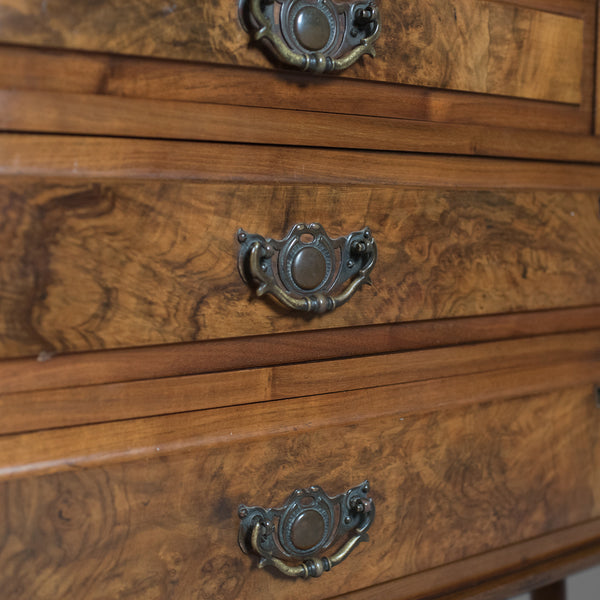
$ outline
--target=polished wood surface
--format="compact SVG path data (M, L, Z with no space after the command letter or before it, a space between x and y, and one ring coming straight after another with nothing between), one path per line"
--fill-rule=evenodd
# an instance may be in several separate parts
M132 595L160 595L173 588L184 598L192 590L213 598L225 586L229 598L297 598L300 584L304 598L320 598L393 579L561 529L599 516L598 437L599 414L589 385L505 401L481 403L472 396L462 407L451 402L471 395L458 377L438 381L448 401L447 410L427 411L427 395L407 401L403 393L389 394L386 387L363 394L363 401L342 395L329 395L257 405L0 438L0 496L8 518L3 521L4 537L13 541L3 554L2 585L9 596L18 584L31 595L106 597L125 591ZM320 484L327 490L343 490L364 476L370 479L378 513L369 544L363 544L347 562L313 585L276 578L256 568L255 562L236 548L238 502L278 506L298 485ZM508 381L503 391L513 392Z
M382 354L374 356L214 373L92 386L73 387L29 393L0 393L1 434L103 422L108 414L113 421L270 401L316 394L342 392L431 380L443 373L445 377L470 374L473 388L478 388L478 395L494 393L506 386L505 369L520 369L509 376L524 379L519 392L537 393L548 390L548 381L552 382L552 390L566 384L600 381L600 331L482 344L460 348L447 348L396 354ZM428 383L402 389L404 395L435 397L437 387ZM441 396L438 401L445 404Z
M558 580L600 561L600 411L597 400L600 368L600 147L596 96L597 0L433 0L380 2L384 24L375 59L365 58L341 76L316 77L279 68L239 28L236 2L0 0L0 458L0 596L13 600L203 599L500 600L534 588L552 597ZM333 237L370 225L380 250L372 284L337 312L310 320L256 299L236 273L237 227L280 238L294 222L319 220ZM294 488L318 484L334 495L367 478L378 510L370 541L319 581L291 581L261 569L237 547L238 503L280 506Z
M591 164L574 164L525 160L500 159L369 151L357 151L324 149L317 153L312 148L221 143L155 141L131 139L57 135L0 134L0 175L31 176L54 178L66 177L87 180L91 178L114 179L118 178L259 183L299 183L358 185L369 186L392 185L434 186L465 189L549 189L573 191L600 191L600 166Z
M482 0L426 0L418 3L404 2L398 7L384 5L380 8L384 32L377 44L378 60L364 60L347 73L357 78L577 104L582 101L581 84L584 73L584 19L502 2ZM132 1L118 8L108 1L90 3L59 0L40 3L34 0L23 0L17 5L9 0L0 1L0 41L7 43L190 60L223 64L269 67L269 62L260 50L248 46L249 37L237 20L237 5L223 2L207 4L184 0L167 6L157 0L150 2Z
M478 192L372 187L198 185L162 182L124 183L64 181L54 184L38 180L7 179L2 182L1 209L6 218L0 241L5 249L1 270L0 355L7 357L203 340L293 331L592 305L600 302L600 244L597 194L550 192ZM369 226L378 242L379 256L372 287L365 287L343 309L315 318L283 310L276 303L259 299L242 281L237 269L238 243L235 236L238 228L281 239L294 223L321 222L333 238Z
M340 358L344 358L471 343L578 331L583 332L600 329L600 307L583 308L451 319L300 332L219 340L197 343L184 343L117 350L86 352L62 355L42 351L37 357L0 361L0 376L3 394L27 391L49 390L71 386L88 386L165 377L174 377L229 370Z
M167 454L189 448L233 443L237 440L263 439L315 428L332 427L345 423L347 418L357 422L375 420L385 426L385 420L398 413L430 414L449 409L535 394L545 396L559 390L580 389L586 405L596 408L594 384L598 370L598 360L587 360L575 365L569 362L531 369L504 369L490 374L483 372L478 375L458 375L429 381L355 390L293 399L169 415L158 417L44 431L0 436L0 477L11 478L97 466L114 462L126 462L133 458L154 455L156 436L160 437L160 451ZM590 411L586 423L592 426L596 412ZM552 372L558 373L555 383Z
M337 77L319 77L297 72L276 72L252 68L236 68L177 61L148 59L120 56L7 46L0 45L0 89L75 94L84 96L111 97L179 101L268 108L408 119L436 123L452 123L552 131L576 134L589 134L592 127L592 94L586 92L581 105L571 105L398 85L378 83L374 94L373 83ZM543 151L544 145L536 151Z
M514 545L429 570L425 572L359 590L340 596L335 596L335 600L379 600L383 598L391 600L422 600L422 589L431 590L431 597L441 600L505 600L530 591L552 580L571 575L598 564L600 557L600 544L598 540L600 521L595 520L582 525L569 528ZM579 545L571 546L573 540L577 540Z
M337 148L344 148L506 157L600 163L600 141L597 137L483 126L444 123L433 124L428 121L335 114L309 111L259 108L174 101L125 98L108 96L22 91L0 91L0 128L9 131L38 132L173 139Z
M427 0L418 2L403 2L401 7L392 14L400 16L399 28L393 21L388 26L393 33L383 34L378 46L382 48L383 59L369 68L386 74L377 79L390 80L392 76L385 67L401 65L401 83L564 102L578 104L581 100L580 86L583 72L583 21L552 13L526 9L499 2L478 2L470 0L454 0L450 3L437 0ZM384 6L382 13L383 19L389 15ZM396 52L405 59L396 58Z

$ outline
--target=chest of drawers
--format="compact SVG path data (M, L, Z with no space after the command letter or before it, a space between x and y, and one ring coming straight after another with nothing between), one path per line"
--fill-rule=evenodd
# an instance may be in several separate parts
M342 73L320 75L285 69L270 47L250 38L247 6L223 2L44 2L0 0L0 508L0 581L6 599L152 599L499 598L552 583L600 559L600 306L600 147L594 125L596 3L585 0L422 0L379 3L376 57L364 56ZM320 223L332 239L369 228L378 248L370 280L347 303L321 315L291 310L243 281L238 268L239 229L280 241L297 224ZM334 3L257 3L271 18L337 9ZM300 500L271 524L264 517L237 539L249 507L283 508L295 489ZM273 525L275 550L288 567L259 569L258 545ZM340 565L330 559L348 540L363 511L373 523ZM301 280L293 260L258 263L275 271L276 286ZM317 262L334 271L357 256L317 251ZM279 572L303 563L324 571L319 578L288 578ZM297 16L280 26L309 41ZM330 498L364 487L362 504L351 495ZM311 237L297 241L295 247L318 247ZM299 553L284 556L291 543Z

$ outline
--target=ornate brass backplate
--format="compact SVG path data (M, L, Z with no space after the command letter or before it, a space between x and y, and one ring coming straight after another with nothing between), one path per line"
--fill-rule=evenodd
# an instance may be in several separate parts
M378 7L373 1L351 2L335 2L331 0L240 0L239 8L240 20L245 29L251 33L254 40L266 42L280 61L287 65L306 71L319 73L344 70L365 54L375 56L374 44L380 34L380 24Z
M375 264L377 253L376 246L369 227L344 237L331 239L320 224L295 224L283 240L266 239L258 234L250 234L241 229L237 232L240 248L238 259L238 269L243 280L257 289L257 295L271 294L287 307L299 311L321 313L333 310L346 302L365 283L370 284L369 275Z
M368 540L367 530L373 522L375 511L372 499L368 497L369 481L365 482L341 495L330 497L318 486L295 490L281 508L268 508L240 505L238 513L241 520L238 539L243 553L259 555L259 569L272 565L287 576L307 578L318 577L344 560L359 543ZM340 539L343 545L329 558L321 554Z

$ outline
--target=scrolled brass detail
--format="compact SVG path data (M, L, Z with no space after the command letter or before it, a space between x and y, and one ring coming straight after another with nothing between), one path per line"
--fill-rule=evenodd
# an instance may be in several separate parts
M239 542L242 552L259 556L258 568L262 568L273 566L285 575L292 577L315 578L320 576L345 560L360 542L368 541L367 531L373 522L375 511L373 501L368 495L370 488L367 480L358 486L349 490L345 493L332 498L326 495L319 486L295 490L281 509L240 506L238 512L240 519ZM295 547L291 531L293 522L307 512L316 510L322 514L324 534L319 542L312 548L305 550ZM329 557L320 554L340 538L345 538L345 542Z
M379 11L374 1L336 3L332 0L240 0L240 18L245 29L250 31L254 41L267 42L281 62L289 66L315 73L342 71L350 66L365 54L375 57L374 45L380 34L381 29ZM307 27L316 27L315 31L309 31Z
M376 244L368 227L344 237L331 240L319 223L307 224L296 224L283 240L267 239L257 234L249 234L242 229L238 230L238 240L240 244L238 259L238 269L243 280L256 289L258 297L270 294L286 307L297 311L321 314L331 311L347 302L363 284L370 284L370 274L375 264L377 255ZM303 240L306 235L311 239L307 242ZM316 272L306 271L315 268ZM314 283L314 288L308 289Z

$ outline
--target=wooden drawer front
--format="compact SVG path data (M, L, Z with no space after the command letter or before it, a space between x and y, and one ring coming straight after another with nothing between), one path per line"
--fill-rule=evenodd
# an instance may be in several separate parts
M480 390L465 378L448 378L432 383L437 398L442 393L448 408L434 410L427 391L417 397L409 388L382 388L115 423L0 437L0 584L9 598L192 598L221 599L245 598L311 599L324 598L412 574L600 517L600 415L591 384L580 384L527 397L510 398L527 379L527 373L507 373L504 388L482 401ZM317 484L333 495L359 483L369 477L377 512L369 543L361 544L348 560L315 582L291 581L257 569L256 560L242 554L237 545L238 503L279 506L295 488Z
M206 184L155 181L146 183L68 180L52 183L45 180L3 178L0 189L0 211L4 220L0 235L0 246L5 249L0 264L0 356L9 357L35 355L42 351L64 352L224 338L377 323L387 323L591 305L600 303L600 244L597 194L582 192L453 191L392 187ZM237 270L237 228L269 237L282 238L294 223L320 222L333 238L370 226L378 245L379 259L372 274L373 286L363 288L346 305L329 314L312 318L279 309L272 301L258 298L242 281Z
M584 43L584 24L593 25L594 11L591 3L578 2L537 4L540 8L527 8L520 2L511 3L491 0L403 0L399 2L380 2L383 32L376 46L378 57L374 60L364 58L347 72L348 77L576 104L582 102L582 82L586 63L593 64L593 43ZM122 6L106 1L94 2L55 0L49 2L0 0L0 41L11 43L200 61L214 63L265 67L272 65L258 48L248 47L249 36L238 23L237 2L210 3L185 0L170 4L158 0L129 2Z

